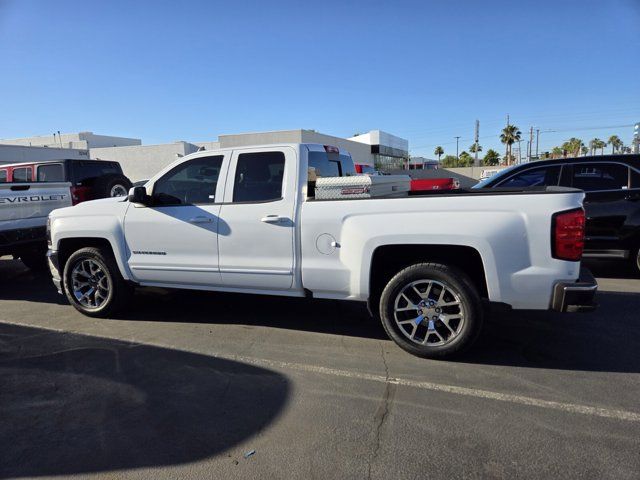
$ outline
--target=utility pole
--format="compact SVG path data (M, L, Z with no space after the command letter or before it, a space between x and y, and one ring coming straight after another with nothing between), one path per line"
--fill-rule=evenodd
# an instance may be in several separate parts
M480 124L479 120L476 120L475 125L475 153L474 166L479 166L478 160L478 156L479 136L479 124Z
M458 136L455 136L456 142L456 159L459 160L459 139L462 137Z
M538 153L539 139L540 130L538 127L536 130L536 147L535 151L536 155L536 159L539 159L539 151Z
M527 161L530 162L531 162L532 153L533 139L533 126L531 126L530 129L530 137L527 150Z

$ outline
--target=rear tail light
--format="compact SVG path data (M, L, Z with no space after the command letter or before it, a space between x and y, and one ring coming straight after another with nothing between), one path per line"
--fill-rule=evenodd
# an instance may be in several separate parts
M552 218L552 256L557 259L571 261L579 261L582 256L584 248L585 224L585 212L583 208L567 211L554 214Z
M72 205L75 205L89 199L90 187L75 186L71 186L70 189L71 197L72 201Z

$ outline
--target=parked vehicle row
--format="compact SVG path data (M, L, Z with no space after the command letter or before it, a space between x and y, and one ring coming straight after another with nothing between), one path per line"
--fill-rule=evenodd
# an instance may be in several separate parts
M316 177L355 174L351 157L334 147L311 144L284 144L198 152L188 155L157 174L143 186L133 187L126 198L110 198L52 211L48 222L49 266L56 286L77 310L89 316L104 317L126 307L128 297L137 285L332 299L366 302L374 315L379 316L388 335L407 352L424 357L444 357L463 350L473 343L482 327L485 303L498 303L517 309L576 311L594 309L595 279L579 266L584 244L583 192L571 188L452 191L436 195L322 200L315 197Z
M570 187L582 190L586 193L584 204L586 212L586 222L585 257L593 258L614 259L627 262L640 274L640 155L609 155L605 156L592 156L535 162L508 168L473 187L479 189L498 188Z
M25 265L33 269L46 268L46 256L47 247L45 229L48 214L54 209L74 205L83 201L108 197L125 196L131 186L131 182L123 175L120 165L116 162L85 160L58 160L49 161L0 165L0 256L11 255L22 260Z

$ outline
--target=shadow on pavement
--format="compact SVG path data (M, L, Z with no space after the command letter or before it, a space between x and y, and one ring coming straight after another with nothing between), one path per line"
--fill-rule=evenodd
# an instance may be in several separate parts
M516 311L492 313L485 326L481 339L471 351L461 357L458 361L479 364L591 371L628 372L640 372L640 321L640 294L619 292L598 292L599 307L595 312L578 314L563 314L541 311ZM362 305L344 302L178 290L140 289L129 308L117 318L134 321L171 322L265 326L307 332L349 336L389 341L381 325L370 318ZM19 281L5 281L0 274L0 290L2 297L26 301L66 303L51 285L48 276L36 276L22 272L26 277Z
M2 418L0 433L0 478L72 474L180 464L206 458L229 448L255 434L270 424L286 405L290 389L289 381L278 373L246 364L173 350L30 328L0 324L0 410Z
M617 261L593 259L588 259L583 261L583 265L590 269L594 276L602 278L609 278L630 279L639 280L640 276L630 263L630 261Z
M514 311L495 313L485 326L480 340L473 349L459 360L474 363L539 368L590 371L625 372L640 373L640 315L640 295L631 293L599 292L598 297L599 307L594 313L562 314L554 312Z

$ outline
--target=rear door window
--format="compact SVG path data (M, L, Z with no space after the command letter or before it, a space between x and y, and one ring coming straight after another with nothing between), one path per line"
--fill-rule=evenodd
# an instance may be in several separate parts
M625 165L614 163L590 163L586 164L573 164L573 172L572 187L587 191L603 191L620 190L628 188L629 184L629 168Z
M32 171L31 167L26 167L22 168L14 168L12 176L13 180L12 181L16 183L23 183L32 181Z
M45 165L39 165L37 168L37 182L60 182L64 181L64 173L62 164L47 164Z
M557 186L560 174L561 166L551 166L547 167L533 168L519 173L497 184L498 187L513 187L511 188L522 187L549 186Z
M6 183L8 179L8 174L7 170L0 170L0 183Z
M73 178L73 182L75 185L92 186L98 178L106 175L117 174L121 174L121 170L118 164L114 162L96 161L80 161L72 163Z
M238 155L233 191L233 202L264 202L282 199L282 190L285 162L284 152L271 152L245 153Z

